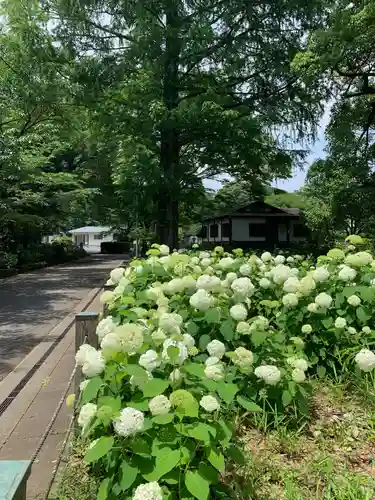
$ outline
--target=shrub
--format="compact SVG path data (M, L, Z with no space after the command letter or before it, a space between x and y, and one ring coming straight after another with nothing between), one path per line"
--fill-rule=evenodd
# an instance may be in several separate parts
M106 254L119 254L128 253L130 249L130 245L129 242L111 241L109 242L102 242L100 246L101 250L101 253Z
M84 344L78 352L76 359L87 379L82 386L79 420L83 435L91 441L84 459L101 478L98 498L154 498L235 498L239 495L223 482L224 473L231 461L242 461L241 451L235 446L235 422L247 415L259 415L260 420L308 416L310 389L309 376L358 371L369 372L375 368L375 355L369 348L373 343L373 305L375 301L375 264L371 253L356 250L351 246L344 250L334 249L318 259L315 267L302 256L245 255L240 248L227 255L220 246L212 252L173 253L164 245L153 245L146 260L134 260L127 269L114 269L107 284L115 287L113 291L105 291L101 298L110 314L98 324L97 333L101 346L100 351Z
M14 254L2 251L0 253L0 269L10 269L15 268L17 264L18 258L16 254Z

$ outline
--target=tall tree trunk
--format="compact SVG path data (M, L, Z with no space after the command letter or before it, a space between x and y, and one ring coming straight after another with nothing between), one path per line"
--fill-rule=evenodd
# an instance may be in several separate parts
M166 32L164 58L163 93L163 102L169 113L168 119L163 123L161 133L160 157L161 177L158 204L158 225L157 234L159 242L167 244L172 248L178 248L179 203L180 187L179 160L180 149L178 132L172 112L177 108L179 95L178 82L178 70L181 45L179 34L180 21L178 7L181 0L166 0Z

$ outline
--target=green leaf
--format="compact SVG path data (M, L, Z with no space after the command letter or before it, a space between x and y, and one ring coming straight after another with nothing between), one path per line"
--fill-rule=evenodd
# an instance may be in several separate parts
M148 404L148 400L144 400L142 401L131 401L128 403L127 404L128 407L131 407L140 411L148 411L149 409Z
M367 322L371 317L371 315L368 315L365 310L362 306L361 306L356 309L356 315L358 319L362 324L366 324Z
M119 470L120 474L120 479L119 483L122 490L123 491L127 491L132 485L136 479L139 471L137 468L130 466L124 459L122 462Z
M226 455L227 455L236 463L241 466L245 465L246 461L246 460L242 452L237 446L233 445L231 445L226 451Z
M174 418L174 415L170 413L162 415L160 415L153 417L152 420L155 423L159 425L164 425L168 424L172 422Z
M321 320L321 321L324 327L327 329L331 328L332 324L333 326L334 321L332 317L327 317Z
M224 472L225 468L225 464L224 457L220 452L211 448L208 458L209 462L220 472Z
M204 478L202 476L198 471L187 471L185 477L185 484L188 490L196 499L201 500L207 500L209 493L209 482Z
M257 331L253 331L250 338L251 338L252 343L257 347L264 343L267 338L268 335L266 331L262 330L255 330Z
M253 402L241 396L237 396L237 402L244 408L248 411L251 412L263 412L263 409L259 406Z
M108 496L111 479L112 478L106 477L108 478L103 479L100 484L97 495L97 500L107 500Z
M320 365L317 368L317 374L319 378L324 378L326 374L326 368L324 366Z
M198 342L199 348L201 351L205 351L207 346L211 341L211 337L209 335L205 334L201 336L200 337Z
M232 320L227 320L222 323L222 324L220 328L220 332L223 336L225 340L229 342L233 340L234 336L234 324Z
M230 404L233 400L236 394L239 390L239 387L235 384L221 382L217 384L217 388L216 389L220 397L228 404Z
M154 378L142 386L141 388L145 397L150 397L150 398L163 394L163 392L167 389L169 385L168 381L156 378Z
M197 334L199 330L198 326L193 321L189 321L189 322L185 324L186 332L193 336Z
M199 465L198 471L201 476L205 479L206 479L208 483L213 484L217 484L219 481L219 474L217 470L210 465L203 462L202 461Z
M158 480L177 466L180 460L180 450L173 450L170 448L163 448L159 450L159 453L156 457L155 462L155 466L152 472L149 474L143 475L147 481L158 481Z
M175 362L178 358L180 351L178 347L173 346L169 346L167 349L167 352L168 356L172 362Z
M82 398L81 399L82 405L93 400L97 397L99 391L103 384L103 380L99 377L95 377L91 379L90 380L86 386L82 394Z
M282 394L282 402L284 407L288 406L293 400L293 396L292 395L288 390L284 390Z
M147 372L142 367L137 364L126 364L124 368L124 370L128 375L133 376L136 378L143 379L147 381L149 378Z
M112 448L114 444L114 437L101 436L98 440L87 452L83 460L87 463L95 462L107 454Z
M220 313L219 309L216 308L208 310L205 314L205 320L210 324L215 324L220 323Z
M98 400L98 407L103 406L108 406L112 409L114 413L116 413L120 411L122 406L120 397L106 396L100 396Z
M188 404L184 403L186 404L180 406L176 408L176 413L177 413L182 416L188 416L193 418L197 418L199 413L199 406L198 402L194 399Z
M150 456L151 452L150 446L147 441L140 437L135 437L130 441L129 448L137 455L146 456L146 457Z
M183 370L187 372L187 373L195 376L199 378L204 378L205 376L204 371L205 367L204 365L192 362L187 363L183 365Z
M209 445L211 439L210 426L206 424L202 423L198 423L196 424L192 424L192 427L188 427L188 435L196 439L204 442Z

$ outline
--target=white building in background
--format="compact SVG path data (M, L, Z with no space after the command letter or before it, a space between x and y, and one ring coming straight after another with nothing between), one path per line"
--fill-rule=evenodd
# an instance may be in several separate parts
M73 242L78 246L82 244L85 250L90 253L95 253L100 252L100 246L102 242L110 242L114 240L114 236L112 231L110 227L102 226L86 226L69 231L72 235Z

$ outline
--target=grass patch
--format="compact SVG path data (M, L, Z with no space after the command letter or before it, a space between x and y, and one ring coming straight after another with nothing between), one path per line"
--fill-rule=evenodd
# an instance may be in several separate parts
M83 458L87 449L87 442L85 443L80 437L73 439L68 459L57 488L57 492L51 500L96 500L98 484L99 482L94 475L89 474L89 467L83 462Z
M248 460L243 472L247 480L250 498L260 500L286 499L291 500L333 499L338 500L371 500L375 489L375 411L373 394L367 393L367 398L363 399L360 391L350 390L344 386L327 385L325 380L324 385L316 382L312 407L312 417L309 424L296 431L291 431L281 426L264 434L255 428L245 428L241 438Z

